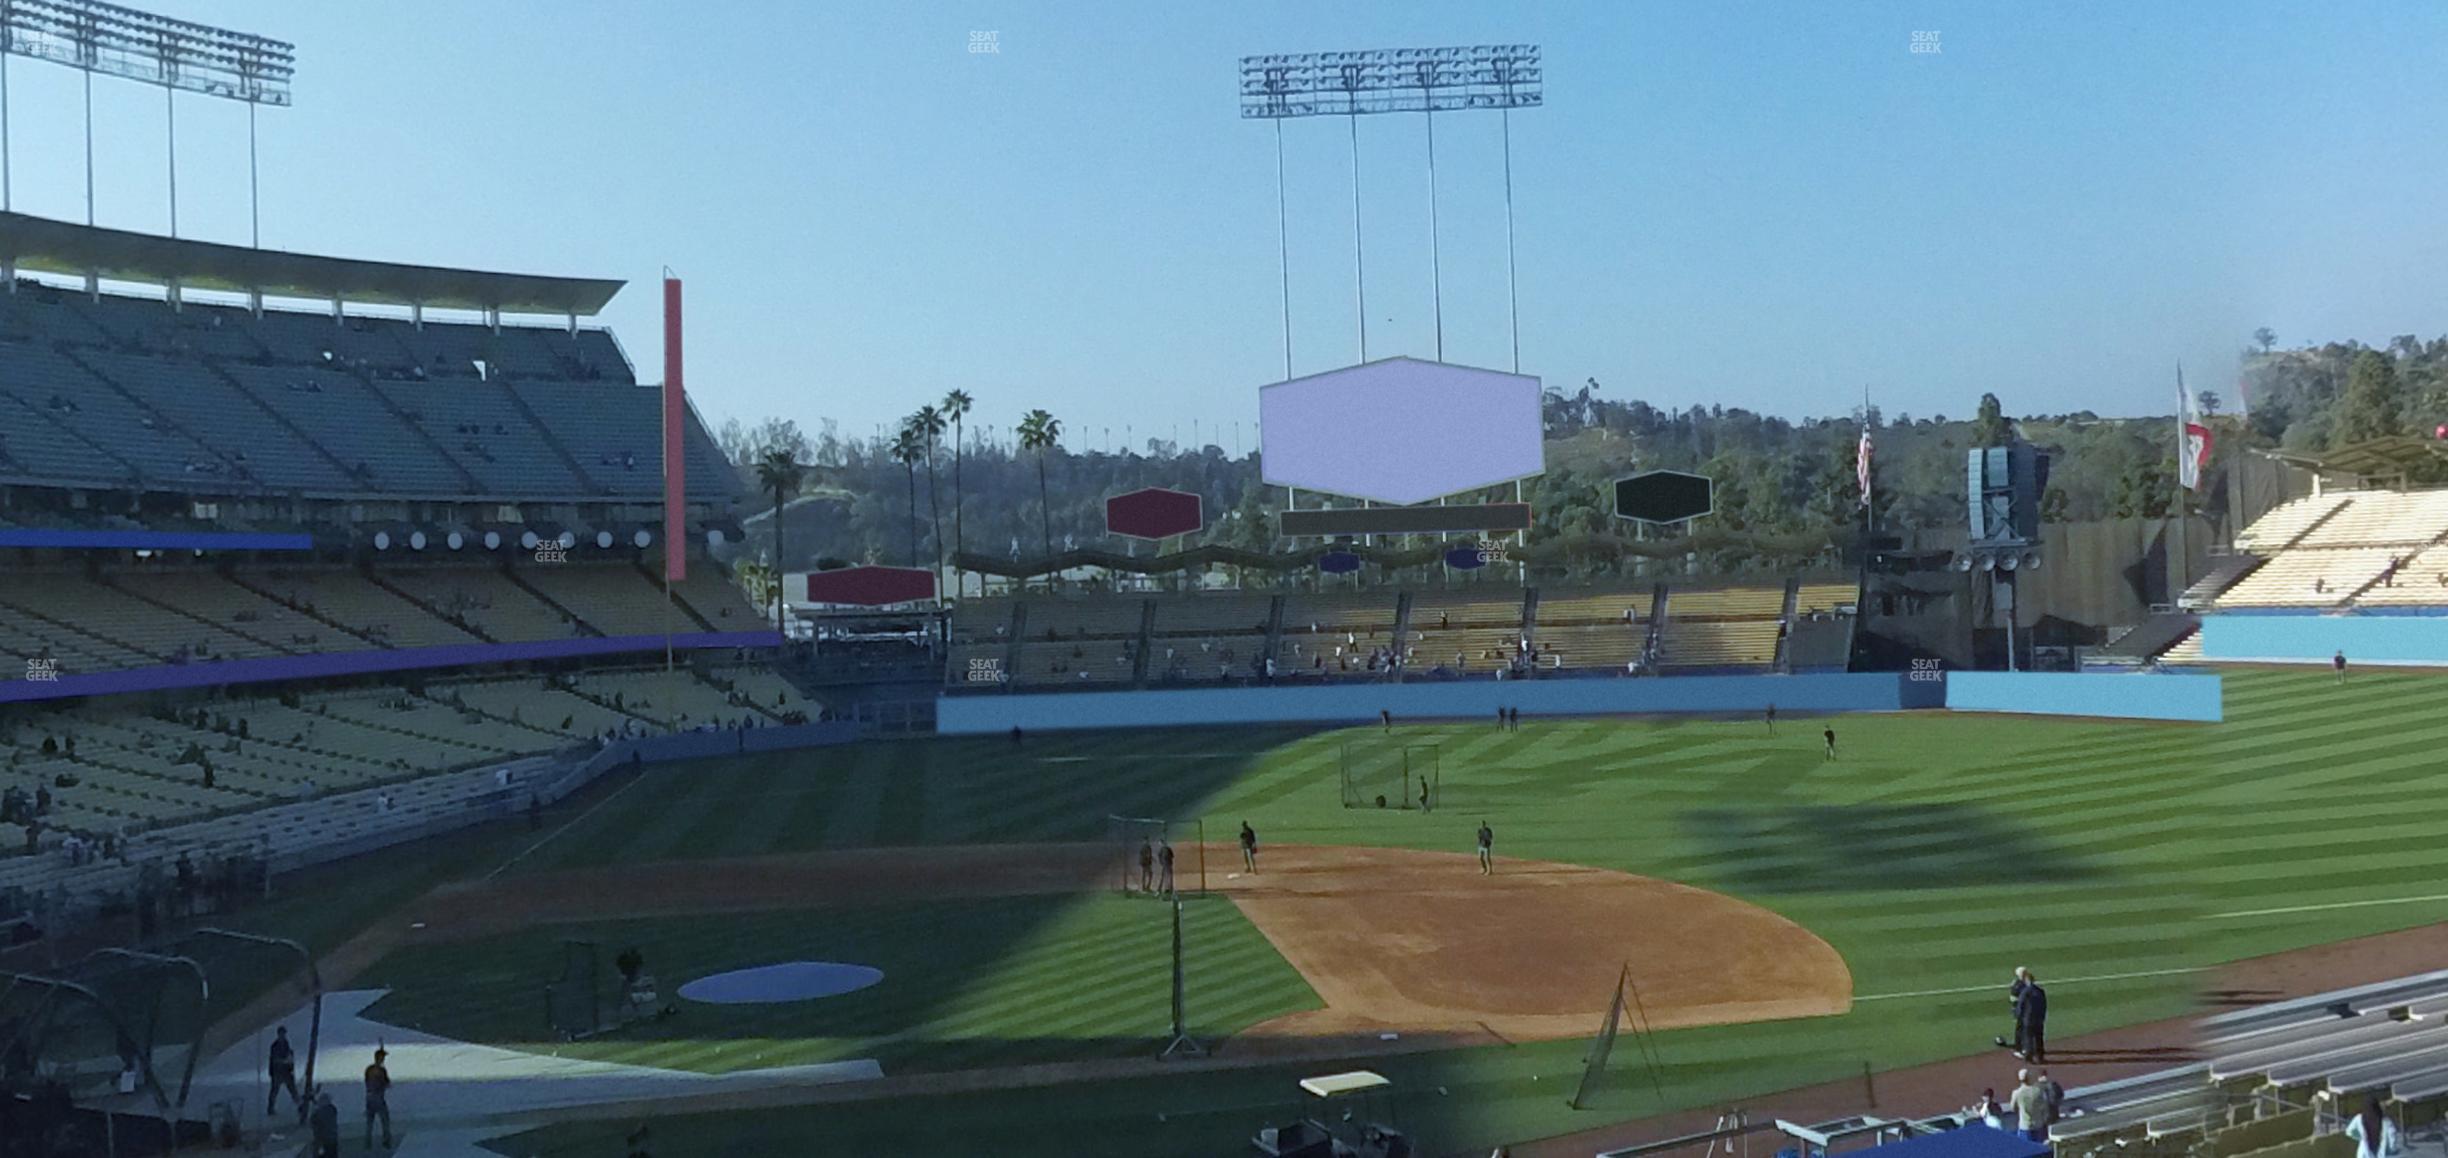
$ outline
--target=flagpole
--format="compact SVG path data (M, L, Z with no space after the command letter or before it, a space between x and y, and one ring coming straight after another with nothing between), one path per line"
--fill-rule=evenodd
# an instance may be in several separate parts
M2170 607L2177 607L2187 584L2186 579L2189 563L2185 547L2185 516L2188 487L2184 480L2189 450L2185 420L2189 411L2180 359L2176 367L2176 378L2178 407L2176 413L2176 440L2177 460L2175 516L2170 538L2171 548L2168 566L2170 581L2168 594Z

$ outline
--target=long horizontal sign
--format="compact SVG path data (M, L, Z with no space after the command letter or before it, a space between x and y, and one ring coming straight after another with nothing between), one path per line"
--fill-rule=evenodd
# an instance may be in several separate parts
M314 549L311 536L301 533L273 533L55 529L45 528L0 528L0 547L82 550L199 550L308 551Z
M1484 504L1285 511L1280 516L1280 532L1287 537L1500 531L1527 530L1531 523L1530 505L1523 503Z

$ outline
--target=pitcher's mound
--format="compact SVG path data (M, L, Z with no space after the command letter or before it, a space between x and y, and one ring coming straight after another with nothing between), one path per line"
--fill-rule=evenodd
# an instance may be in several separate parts
M1850 1009L1852 979L1842 957L1819 937L1771 911L1718 893L1611 870L1498 857L1493 875L1481 876L1472 854L1296 844L1261 848L1257 873L1221 879L1221 887L1318 992L1328 1008L1261 1023L1238 1040L1378 1035L1493 1035L1512 1041L1593 1035L1604 1017L1621 969L1629 964L1640 1007L1626 1012L1657 1029L1839 1014ZM1207 850L1215 864L1239 864L1238 847L1218 845Z

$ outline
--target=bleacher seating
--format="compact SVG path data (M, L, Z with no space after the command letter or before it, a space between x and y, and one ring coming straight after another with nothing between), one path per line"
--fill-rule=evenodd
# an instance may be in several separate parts
M2221 588L2203 583L2188 592L2188 603L2213 607L2306 607L2323 608L2448 606L2448 490L2334 492L2293 500L2266 513L2236 535L2236 547L2266 559L2256 567L2222 567L2234 577Z
M2336 510L2351 497L2351 493L2331 492L2291 500L2267 512L2236 534L2233 545L2240 550L2268 551L2288 546L2316 523Z
M420 328L405 319L247 310L198 302L175 310L163 300L105 294L98 300L22 281L0 294L0 464L16 473L69 486L141 479L167 489L247 494L262 489L331 496L579 498L658 495L662 486L659 390L639 388L615 341L604 331L428 322ZM692 498L719 499L735 490L734 473L692 415L686 442Z

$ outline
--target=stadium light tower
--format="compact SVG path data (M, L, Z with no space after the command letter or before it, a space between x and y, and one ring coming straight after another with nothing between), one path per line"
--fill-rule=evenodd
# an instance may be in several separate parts
M241 101L248 106L251 243L260 248L255 109L262 104L289 106L295 49L288 42L164 17L94 0L0 0L0 210L13 210L13 192L9 189L8 124L6 61L13 54L65 64L83 72L87 225L95 225L92 131L92 77L98 73L162 86L166 100L171 236L177 236L175 145L175 93L185 91Z
M1497 110L1504 115L1504 165L1513 366L1518 373L1518 307L1514 292L1513 219L1509 116L1511 109L1543 105L1543 73L1538 45L1483 45L1462 47L1246 56L1240 62L1241 117L1276 121L1280 259L1283 265L1286 380L1291 378L1287 223L1284 211L1282 121L1294 117L1345 116L1349 123L1353 172L1355 284L1358 299L1360 361L1367 362L1365 284L1360 223L1360 172L1356 125L1359 114L1418 112L1426 117L1431 214L1432 296L1438 361L1443 361L1441 311L1441 256L1438 239L1433 116L1438 111Z

